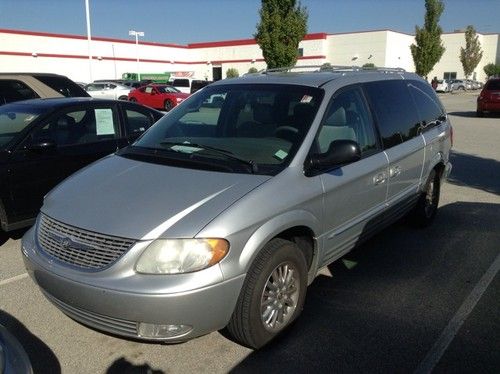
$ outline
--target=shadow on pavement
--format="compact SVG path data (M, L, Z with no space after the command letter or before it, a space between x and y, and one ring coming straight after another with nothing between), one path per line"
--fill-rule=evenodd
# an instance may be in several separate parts
M0 229L0 246L7 242L10 239L17 240L21 238L29 229L30 228L24 228L26 229L21 229L8 232L6 232Z
M473 287L497 255L500 239L497 224L500 218L500 204L457 202L440 208L433 226L423 230L413 229L400 222L383 231L345 257L350 263L349 270L340 260L329 266L332 276L319 275L309 288L303 313L293 326L280 337L260 350L253 352L233 368L232 373L274 372L413 372Z
M451 174L448 179L448 182L456 185L469 187L500 195L500 162L496 160L483 158L467 154L456 152L452 152L450 156L453 167Z
M132 364L123 357L115 361L107 370L106 374L163 374L164 371L151 368L148 364L136 365Z
M453 112L449 112L446 114L460 117L477 118L478 120L482 120L482 118L481 117L477 117L476 111L455 111ZM483 118L489 118L487 117L494 118L500 118L500 114L498 113L485 113Z
M0 322L19 342L23 347L27 354L31 362L34 374L41 373L61 373L61 367L57 358L51 349L41 340L30 332L24 325L11 315L1 310L0 311Z

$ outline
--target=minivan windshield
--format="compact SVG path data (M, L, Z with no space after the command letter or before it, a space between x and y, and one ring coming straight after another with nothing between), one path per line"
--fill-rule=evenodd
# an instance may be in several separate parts
M310 127L323 96L323 89L293 85L230 84L226 85L209 86L193 95L160 120L135 143L119 153L119 155L154 162L164 162L185 167L216 170L230 172L274 175L286 167L295 154Z
M13 104L0 107L0 149L5 149L16 137L16 136L26 128L41 115L41 111L34 108L31 108L25 105L18 105Z

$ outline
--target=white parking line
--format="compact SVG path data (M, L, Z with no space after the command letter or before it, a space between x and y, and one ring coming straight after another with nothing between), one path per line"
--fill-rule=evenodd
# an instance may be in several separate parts
M442 332L438 339L413 374L426 374L431 372L439 361L450 344L453 340L465 320L472 311L483 294L500 269L500 253L462 304L456 313Z
M0 286L1 286L17 281L25 278L29 276L28 275L27 273L24 273L7 279L6 280L0 281Z

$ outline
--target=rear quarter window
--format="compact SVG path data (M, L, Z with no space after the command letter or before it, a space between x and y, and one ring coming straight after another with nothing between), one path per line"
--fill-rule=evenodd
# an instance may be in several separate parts
M61 94L66 97L88 97L89 95L86 91L74 82L67 78L62 76L53 76L35 75L34 77L57 92Z
M444 113L444 110L432 87L428 84L420 81L409 81L408 86L409 90L415 102L416 107L420 117L420 121L427 125L436 120Z
M16 80L0 80L0 105L8 103L17 101L38 98L40 97L28 86L24 83L20 81Z

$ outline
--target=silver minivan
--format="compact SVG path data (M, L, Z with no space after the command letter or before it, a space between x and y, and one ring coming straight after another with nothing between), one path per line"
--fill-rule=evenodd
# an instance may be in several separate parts
M432 87L418 76L398 69L333 68L329 71L273 71L217 82L199 91L159 121L134 144L83 169L60 184L46 196L35 226L24 235L21 246L27 270L49 300L70 317L97 329L130 338L178 342L224 328L236 341L253 348L261 347L290 325L302 313L307 287L314 279L318 270L336 260L381 229L408 214L419 227L429 225L436 215L441 183L451 170L449 158L453 132L446 114Z

